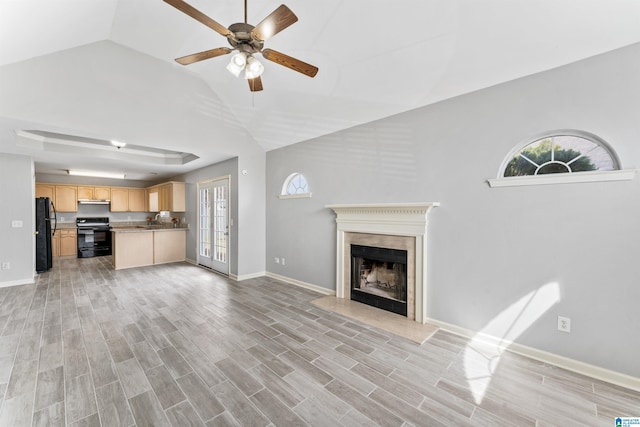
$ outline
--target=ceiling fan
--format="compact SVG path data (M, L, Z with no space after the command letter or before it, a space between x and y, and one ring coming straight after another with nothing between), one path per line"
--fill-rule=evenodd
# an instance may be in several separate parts
M261 75L264 69L261 63L253 55L259 52L266 59L313 78L318 73L318 68L312 65L274 50L264 48L264 42L276 34L298 21L297 16L284 4L280 6L255 26L247 24L247 0L244 1L244 23L235 23L226 28L203 13L182 0L163 0L168 4L212 29L226 38L232 48L222 47L212 49L178 58L174 60L183 65L187 65L237 51L226 68L237 77L244 71L244 78L248 80L251 92L263 90Z

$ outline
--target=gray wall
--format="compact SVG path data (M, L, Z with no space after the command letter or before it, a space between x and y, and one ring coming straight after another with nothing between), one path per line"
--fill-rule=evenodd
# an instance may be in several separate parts
M0 270L0 286L27 283L33 283L35 271L35 242L34 237L35 223L34 180L33 163L30 157L18 155L0 154L0 262L10 262L10 270ZM22 228L11 228L12 220L20 220L23 224Z
M437 201L443 204L429 214L428 317L476 331L483 330L517 301L549 283L558 282L561 297L517 338L518 343L638 377L637 351L640 347L637 313L640 296L640 262L640 177L632 181L501 188L489 188L485 180L496 177L500 164L510 150L538 133L556 129L578 129L594 133L612 145L626 170L640 166L640 79L640 44L611 53L320 138L267 153L266 205L267 229L267 271L335 290L335 217L325 204L355 203ZM277 196L286 177L294 171L306 175L314 197L307 199L278 200ZM558 314L572 318L571 334L556 331ZM517 318L511 317L497 329L507 330ZM286 266L274 264L273 257L286 257Z

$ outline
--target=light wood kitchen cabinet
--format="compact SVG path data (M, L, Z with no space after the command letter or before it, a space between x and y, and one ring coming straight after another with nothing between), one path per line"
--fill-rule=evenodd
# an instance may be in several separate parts
M153 265L153 231L142 231L138 232L124 233L113 231L112 236L113 249L112 262L115 270L126 268Z
M77 196L78 200L93 200L94 198L94 189L93 187L81 186L77 186L78 190Z
M110 200L111 196L111 188L109 187L94 187L94 195L95 199L100 200Z
M60 233L59 240L59 256L77 256L77 229L61 229L56 232L56 234Z
M52 235L52 257L67 256L77 256L77 229L58 229L54 235Z
M160 208L159 193L159 187L152 187L154 188L150 188L147 190L148 198L148 207L150 212L158 212L160 211L159 206Z
M146 202L145 198L146 190L138 188L115 188L111 188L111 196L110 211L115 212L146 212Z
M77 212L77 193L78 191L77 186L57 185L55 187L55 207L58 212Z
M52 241L51 239L52 249L52 256L55 257L59 257L60 255L60 234L59 230L54 234L52 236Z
M125 188L111 188L111 195L110 212L129 212L129 190Z
M175 231L158 231L154 232L154 246L153 250L154 256L154 264L158 264L184 261L186 256L186 232L183 230L179 230Z
M111 194L111 188L107 187L80 186L79 186L78 187L78 192L77 196L78 200L110 200Z
M186 205L185 196L185 182L170 182L152 187L148 189L149 203L148 207L150 212L168 211L175 212L185 212Z
M53 201L55 206L55 185L49 184L39 184L38 182L35 186L35 197L47 197L52 201Z
M128 199L129 211L134 212L146 212L146 190L144 189L130 188L128 191Z
M112 261L114 269L120 269L175 262L180 262L186 260L186 229L180 229L150 230L112 229L113 254Z

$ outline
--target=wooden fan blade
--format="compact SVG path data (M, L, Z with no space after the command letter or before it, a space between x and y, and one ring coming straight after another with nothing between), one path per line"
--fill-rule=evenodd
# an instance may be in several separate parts
M188 4L182 0L163 0L168 4L174 7L184 13L212 29L220 34L225 37L233 33L225 27L203 13L192 6Z
M265 41L294 23L298 21L297 17L288 7L283 4L275 10L258 24L255 27L252 31L252 35L258 39Z
M234 50L225 47L217 48L193 54L185 56L175 59L175 61L183 65L187 65L204 60L223 55L228 54Z
M292 57L274 50L270 49L265 49L261 51L263 56L266 59L306 75L313 78L317 73L319 69L314 66Z
M249 84L250 90L251 92L262 91L263 89L261 78L260 76L259 76L252 79L247 80Z

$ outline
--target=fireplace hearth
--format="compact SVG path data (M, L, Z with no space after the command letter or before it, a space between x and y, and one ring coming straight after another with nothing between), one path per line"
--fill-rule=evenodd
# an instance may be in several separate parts
M351 299L360 302L405 316L407 316L407 251L394 249L356 245L351 244Z

